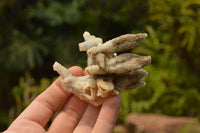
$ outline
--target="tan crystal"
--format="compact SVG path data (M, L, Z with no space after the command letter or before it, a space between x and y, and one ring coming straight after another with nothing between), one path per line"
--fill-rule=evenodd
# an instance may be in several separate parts
M53 66L54 70L58 72L62 77L61 81L63 88L67 91L72 93L76 95L81 99L86 101L95 106L102 104L104 99L105 98L111 95L116 95L120 92L137 88L144 86L145 82L141 81L142 78L147 75L147 71L140 69L151 62L151 56L142 56L134 54L128 53L117 55L117 51L118 52L134 48L144 39L147 37L147 33L133 34L129 34L123 35L103 43L102 39L89 34L89 32L84 32L83 36L85 41L79 44L79 51L86 51L88 56L88 65L84 70L89 74L84 76L78 77L73 76L67 69L57 62L55 62Z

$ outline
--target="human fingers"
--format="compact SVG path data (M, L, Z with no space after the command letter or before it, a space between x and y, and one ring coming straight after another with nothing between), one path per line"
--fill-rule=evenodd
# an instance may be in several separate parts
M89 105L86 110L83 116L75 129L73 133L91 133L92 130L96 122L99 112L101 108L101 106L97 107L95 107L91 105Z
M81 118L84 113L87 106L87 104L86 102L81 100L77 97L74 94L65 104L60 111L53 121L48 130L48 132L50 132L55 133L53 132L64 133L69 132L69 133L73 132L73 131Z
M115 95L117 96L113 96L106 99L103 104L98 117L95 125L92 131L94 133L109 133L113 132L113 129L115 125L120 108L121 104L121 99L120 95Z
M64 91L61 85L60 78L58 78L42 93L28 106L16 120L15 122L17 122L21 120L21 119L25 119L31 121L33 121L39 124L44 127L53 115L57 110L62 103L71 96L71 93ZM71 67L69 70L72 74L76 76L80 76L84 75L84 74L81 68L76 66L75 67Z

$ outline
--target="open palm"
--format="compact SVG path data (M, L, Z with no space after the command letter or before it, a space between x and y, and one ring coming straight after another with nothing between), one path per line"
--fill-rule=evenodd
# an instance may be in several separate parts
M104 133L108 133L112 132L117 118L121 103L121 99L119 95L117 96L110 97L106 99L101 107L95 107L85 102L80 100L79 98L72 94L64 91L61 86L59 77L54 83L34 100L18 117L8 128L4 133L43 133L47 132L52 133L89 133L93 132L97 133L99 132ZM84 74L81 68L77 67L73 67L68 70L74 75L77 76L83 76ZM55 114L61 105L63 105L62 107L53 120L51 124L47 130L45 130L45 127L49 121Z

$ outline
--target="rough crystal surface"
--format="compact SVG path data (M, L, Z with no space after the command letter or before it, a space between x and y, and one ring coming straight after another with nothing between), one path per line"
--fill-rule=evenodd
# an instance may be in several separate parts
M83 36L85 41L79 44L79 51L86 51L88 56L88 65L84 70L89 74L84 76L78 77L73 76L66 68L57 62L54 63L53 68L56 72L57 71L62 78L61 81L62 85L65 90L74 94L81 99L86 101L95 106L98 106L102 104L104 99L105 98L111 95L116 95L121 92L141 87L146 83L140 80L148 74L148 73L142 68L151 62L151 56L142 56L130 53L125 53L117 55L117 53L122 51L131 49L137 46L141 41L147 37L147 33L131 34L126 34L115 38L104 43L101 38L93 36L88 32L84 32Z

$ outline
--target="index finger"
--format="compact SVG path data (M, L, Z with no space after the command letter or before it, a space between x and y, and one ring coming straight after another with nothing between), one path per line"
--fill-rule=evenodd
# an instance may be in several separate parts
M54 81L50 86L33 101L22 113L17 119L16 121L22 119L27 119L35 122L39 124L44 127L53 115L56 112L63 102L71 96L71 93L69 93L63 90L62 85L61 87L60 77ZM84 74L84 73L80 67L73 67L68 70L74 75L77 76L83 76Z

